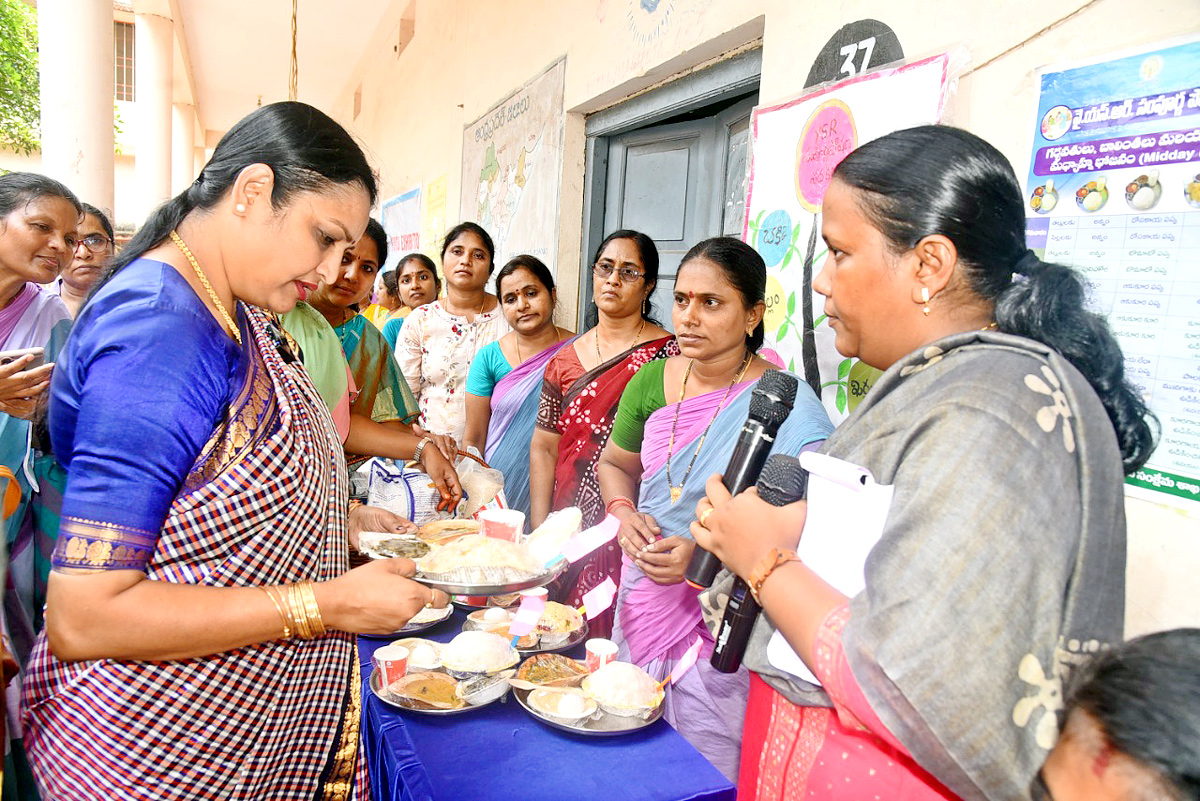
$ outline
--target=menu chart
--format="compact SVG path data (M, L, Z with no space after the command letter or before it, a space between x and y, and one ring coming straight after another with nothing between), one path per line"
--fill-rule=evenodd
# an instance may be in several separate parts
M1106 316L1125 354L1127 376L1141 391L1162 425L1159 445L1147 464L1126 480L1130 494L1190 509L1200 508L1200 96L1200 36L1084 64L1049 68L1040 72L1040 90L1032 156L1025 190L1028 244L1047 261L1074 266L1087 280L1091 308Z

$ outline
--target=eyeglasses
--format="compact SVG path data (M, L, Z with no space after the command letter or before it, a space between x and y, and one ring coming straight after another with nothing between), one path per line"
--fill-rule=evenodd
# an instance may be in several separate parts
M98 233L93 233L77 239L75 245L76 250L81 245L85 247L92 253L100 253L105 251L111 242L105 235Z
M645 274L629 267L622 267L618 269L611 262L598 262L593 265L593 272L595 276L604 279L608 279L613 273L615 268L621 281L625 283L633 283L644 277Z

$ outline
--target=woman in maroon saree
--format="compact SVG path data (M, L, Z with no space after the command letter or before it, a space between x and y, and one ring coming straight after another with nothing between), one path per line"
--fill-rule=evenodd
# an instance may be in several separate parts
M581 509L585 528L600 521L606 515L596 476L596 464L610 434L617 405L627 383L644 363L679 353L673 337L650 318L650 297L658 277L658 255L652 239L638 232L621 229L609 235L598 249L593 268L596 324L558 352L547 366L530 456L530 491L531 525L537 527L551 511L575 505ZM619 582L622 551L612 542L575 564L549 588L554 599L577 607L582 603L582 595L609 577ZM588 623L596 636L608 636L612 627L611 610Z

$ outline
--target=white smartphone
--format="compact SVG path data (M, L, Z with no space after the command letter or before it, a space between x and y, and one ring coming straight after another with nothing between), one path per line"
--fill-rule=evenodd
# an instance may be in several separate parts
M34 369L43 365L45 361L45 355L44 348L39 347L21 349L6 351L0 351L0 365L8 364L28 354L32 354L34 356L33 360L22 369L25 371Z

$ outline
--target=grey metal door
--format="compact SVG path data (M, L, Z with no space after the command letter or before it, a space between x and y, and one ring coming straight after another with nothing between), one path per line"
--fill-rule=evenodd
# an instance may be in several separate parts
M675 276L682 258L694 244L713 235L741 235L744 207L749 115L754 103L752 99L737 104L712 117L645 128L609 138L603 221L604 234L623 228L638 230L654 239L660 255L660 277L652 297L655 317L669 330L673 330L670 312ZM590 300L590 279L585 293Z

